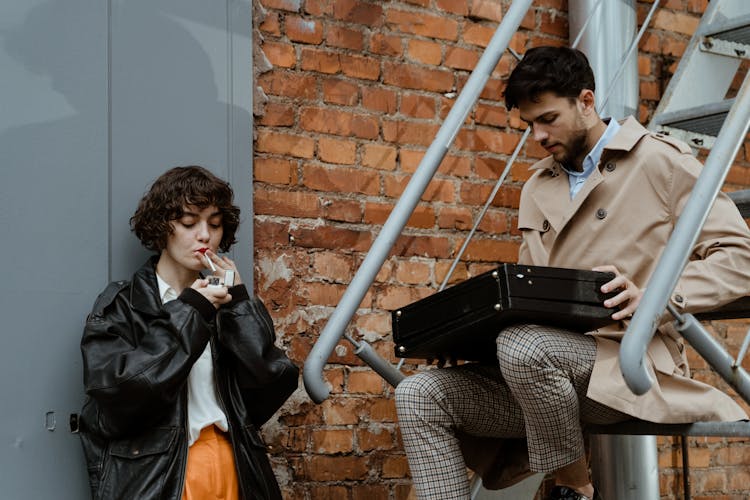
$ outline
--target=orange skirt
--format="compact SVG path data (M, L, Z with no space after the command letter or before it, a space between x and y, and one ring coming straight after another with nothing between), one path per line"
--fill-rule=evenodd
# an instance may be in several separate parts
M227 433L212 425L201 430L200 436L188 450L187 465L182 500L239 500L239 488L232 447Z

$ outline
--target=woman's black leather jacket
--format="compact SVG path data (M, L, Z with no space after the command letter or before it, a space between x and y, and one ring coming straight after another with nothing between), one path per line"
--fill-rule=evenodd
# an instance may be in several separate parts
M154 268L155 259L151 259L133 277L131 282L113 282L100 294L87 320L81 344L84 364L84 381L87 398L81 413L79 426L88 468L93 499L181 499L188 447L187 436L187 379L194 362L211 342L219 401L227 417L242 497L246 500L280 499L281 495L258 430L296 387L296 366L288 380L294 380L279 401L259 401L255 391L268 375L259 366L259 350L273 346L274 332L270 317L260 300L250 298L243 284L231 289L232 301L217 310L199 293L189 287L175 300L161 305Z

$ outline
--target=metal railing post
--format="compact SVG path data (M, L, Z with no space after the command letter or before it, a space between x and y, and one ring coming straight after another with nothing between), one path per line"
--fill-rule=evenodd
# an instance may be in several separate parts
M324 366L370 286L425 190L482 90L521 22L531 4L531 0L515 0L509 8L467 82L426 153L355 275L307 358L303 370L303 379L306 390L313 401L320 403L328 397L329 389L322 376Z
M650 280L644 294L622 341L620 352L621 369L626 383L635 394L644 394L649 390L653 382L644 363L644 358L647 348L683 270L704 223L750 125L750 78L746 78L725 121L700 175Z

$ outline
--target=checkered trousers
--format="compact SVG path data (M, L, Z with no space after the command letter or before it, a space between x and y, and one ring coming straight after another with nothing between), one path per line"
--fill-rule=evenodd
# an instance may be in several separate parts
M581 422L602 424L618 422L631 417L586 398L586 391L596 355L596 343L592 337L552 327L533 325L516 325L503 330L497 337L498 366L470 364L442 369L433 369L407 378L398 385L395 392L399 423L414 485L419 499L468 499L470 495L467 473L456 432L482 437L503 438L527 438L530 469L536 472L554 471L583 457L585 453Z

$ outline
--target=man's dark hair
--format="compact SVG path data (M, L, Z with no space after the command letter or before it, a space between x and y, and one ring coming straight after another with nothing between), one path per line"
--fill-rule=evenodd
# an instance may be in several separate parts
M140 201L135 213L130 220L131 229L147 249L160 252L165 248L168 236L173 230L171 222L183 216L185 206L192 205L202 209L211 206L216 206L222 215L223 236L218 248L226 252L236 242L235 234L239 224L240 208L232 204L233 190L229 184L201 166L173 167L159 177Z
M536 101L543 92L551 92L560 97L576 98L583 89L595 90L595 85L593 72L585 55L580 50L565 47L545 46L529 49L510 75L504 94L506 108L510 110L523 101Z

